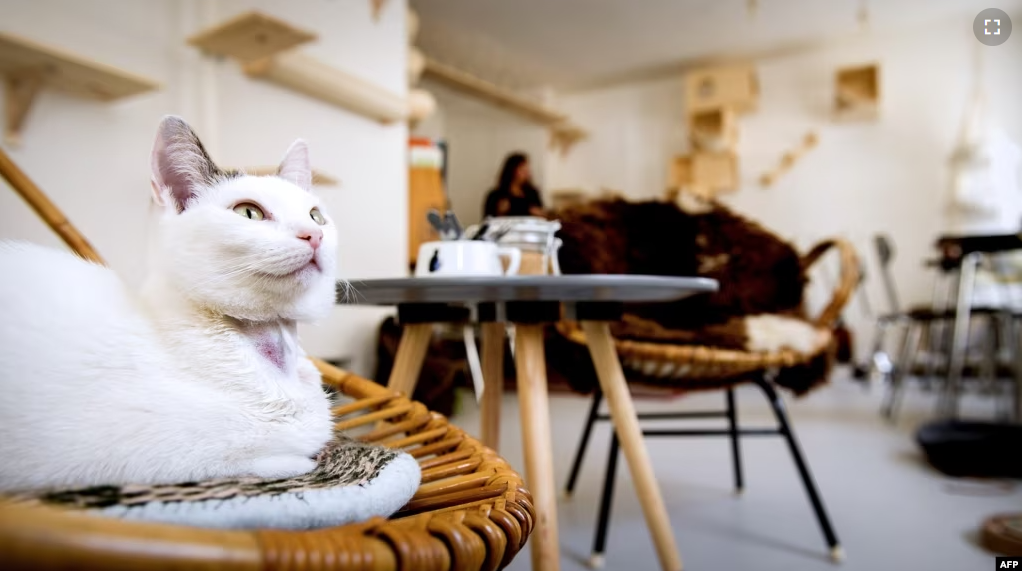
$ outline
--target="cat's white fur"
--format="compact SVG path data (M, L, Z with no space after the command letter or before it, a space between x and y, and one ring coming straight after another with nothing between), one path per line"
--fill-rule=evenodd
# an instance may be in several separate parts
M827 340L822 337L823 333L812 325L802 320L785 316L763 314L744 318L747 338L746 347L749 351L768 352L775 352L785 349L793 350L799 353L808 355L817 351L822 343Z
M0 472L0 491L121 483L171 483L232 476L289 477L314 469L314 457L332 435L332 421L319 374L297 343L296 322L324 317L335 298L336 229L312 191L307 145L299 140L287 151L277 177L228 177L214 167L186 123L170 116L161 123L153 153L153 192L161 211L147 280L139 293L130 291L113 271L63 252L23 243L0 244ZM232 209L243 202L257 203L267 215L263 221L246 218ZM311 210L318 207L326 222L323 226L312 219Z

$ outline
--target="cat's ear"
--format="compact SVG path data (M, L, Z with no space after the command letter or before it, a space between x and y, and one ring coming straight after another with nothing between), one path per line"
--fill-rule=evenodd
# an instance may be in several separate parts
M304 140L298 139L290 146L281 162L276 175L308 191L312 191L312 172L309 157L308 147Z
M151 157L152 179L152 187L156 203L162 206L173 206L179 212L183 212L195 196L204 188L213 185L226 174L213 163L196 135L185 121L175 116L165 116L159 126Z

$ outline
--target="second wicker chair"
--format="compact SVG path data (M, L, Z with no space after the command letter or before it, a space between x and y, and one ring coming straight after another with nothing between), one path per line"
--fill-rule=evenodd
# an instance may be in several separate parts
M843 553L820 494L787 415L785 407L771 380L777 370L804 365L833 349L833 329L859 281L859 263L853 247L843 240L829 240L819 244L801 259L803 267L809 269L831 249L838 252L840 263L840 277L828 303L813 323L818 331L818 341L813 352L806 354L785 350L772 353L762 353L697 346L618 340L616 346L632 383L676 391L716 389L725 392L725 410L639 414L639 419L725 418L728 428L716 429L643 430L644 436L726 436L730 439L736 490L743 490L743 479L740 440L743 436L779 435L785 439L834 561L842 560ZM734 387L742 383L752 383L759 387L769 402L777 421L775 428L741 428L737 420ZM598 566L603 562L617 466L618 439L612 435L591 562L591 566ZM566 487L569 494L573 491L594 424L609 419L608 415L599 413L602 395L598 389L594 394ZM557 328L573 342L584 342L582 335L575 323L563 322Z

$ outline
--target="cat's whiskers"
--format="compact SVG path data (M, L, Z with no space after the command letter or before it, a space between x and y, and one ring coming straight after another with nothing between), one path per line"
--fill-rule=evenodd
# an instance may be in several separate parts
M344 292L342 298L342 302L346 303L354 300L359 294L358 290L355 288L351 282L347 280L342 278L338 278L338 283L344 288Z
M267 277L258 273L260 265L256 264L257 260L250 262L244 261L228 267L224 270L209 273L206 278L192 282L185 290L187 294L203 288L220 283L224 283L233 278L247 273L252 274L261 279Z

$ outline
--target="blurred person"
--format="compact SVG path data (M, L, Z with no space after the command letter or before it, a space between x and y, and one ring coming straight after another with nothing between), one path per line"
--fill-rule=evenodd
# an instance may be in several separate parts
M491 190L486 197L484 208L484 217L507 216L543 216L543 204L539 191L532 182L528 157L523 153L517 152L509 155L505 160L498 179L497 187Z

